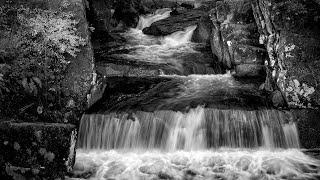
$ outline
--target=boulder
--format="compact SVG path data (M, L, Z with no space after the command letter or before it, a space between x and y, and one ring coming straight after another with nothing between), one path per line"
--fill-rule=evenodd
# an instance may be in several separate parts
M125 26L134 28L135 27L137 26L139 19L139 11L141 7L141 5L138 1L132 0L119 0L115 2L114 8L115 10L113 16L118 22L122 21L123 22Z
M241 170L243 171L247 171L248 170L251 163L252 159L253 158L249 157L244 156L243 158L242 156L236 164L236 167Z
M249 0L229 1L225 0L223 1L217 1L215 7L210 11L209 15L213 25L212 28L212 34L210 40L212 51L227 68L233 69L235 64L242 64L242 61L252 61L256 64L262 65L264 61L260 51L257 50L259 46L259 38L258 29L254 22L254 18L250 2ZM250 57L251 55L251 59L247 60L249 54ZM249 46L253 48L243 48Z
M284 99L281 91L277 90L275 91L273 91L272 94L272 102L275 108L276 107L283 107L285 103L285 99Z
M179 12L177 12L177 15L169 16L171 17L156 22L152 24L150 25L152 26L143 29L143 33L147 34L148 35L161 36L165 36L173 33L178 31L182 31L186 28L188 27L197 25L198 19L199 21L201 17L207 13L205 12L200 10L196 10L196 9L192 10L182 9L184 10L179 10Z
M235 72L236 72L234 76L239 77L261 77L265 76L265 69L264 65L250 64L240 64L235 67Z
M192 41L198 43L205 43L209 45L210 45L210 40L212 28L212 24L211 22L208 14L205 14L207 15L202 16L198 22L197 25L197 27L194 32L192 37Z
M32 178L47 179L51 179L64 178L67 172L71 171L75 160L75 152L77 132L75 125L65 124L23 123L7 122L9 121L0 123L0 163L1 171L0 175L6 176L10 179L19 177L23 177L28 179Z
M158 160L156 161L146 165L144 165L140 167L139 168L140 172L147 174L159 174L163 169L165 165L165 164L162 160Z
M105 173L104 178L108 179L109 178L113 178L125 171L128 168L125 165L119 162L111 162L106 166L108 166L108 170Z

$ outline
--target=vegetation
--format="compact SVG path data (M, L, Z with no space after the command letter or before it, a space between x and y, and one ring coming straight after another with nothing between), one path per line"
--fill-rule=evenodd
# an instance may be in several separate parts
M77 34L76 27L78 22L73 19L74 14L61 11L57 12L49 10L24 8L23 6L16 7L11 4L6 4L0 7L0 115L9 118L24 119L32 121L37 121L39 117L54 121L62 120L62 112L60 111L62 104L61 99L64 95L61 90L61 83L69 63L68 57L75 57L76 53L80 51L79 47L85 45L86 41Z

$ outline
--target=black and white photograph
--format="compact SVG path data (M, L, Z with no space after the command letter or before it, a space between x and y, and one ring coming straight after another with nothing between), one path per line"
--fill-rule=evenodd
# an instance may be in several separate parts
M320 0L0 0L0 180L320 180Z

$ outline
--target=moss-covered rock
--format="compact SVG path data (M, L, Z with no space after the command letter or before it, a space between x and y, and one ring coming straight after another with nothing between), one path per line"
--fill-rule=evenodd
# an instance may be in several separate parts
M252 3L256 21L259 28L260 36L260 43L265 44L269 55L269 60L266 67L269 71L269 75L267 81L273 81L276 87L275 89L279 88L286 98L288 107L316 107L320 105L320 30L320 6L319 1L312 0L308 1L296 0L287 0L283 1L275 0L254 0Z
M8 90L4 93L0 93L1 97L0 114L9 118L20 119L24 121L69 122L76 123L86 107L87 101L87 95L91 87L93 79L93 53L90 40L90 34L86 17L86 1L82 0L60 0L56 1L46 0L33 0L31 1L21 0L0 2L1 13L7 14L0 21L0 27L1 39L3 39L0 44L0 55L4 60L0 62L1 66L8 67L5 72L1 71L3 82L7 82L5 86Z
M25 123L3 122L0 125L0 164L1 170L0 175L9 179L18 179L22 177L28 179L32 178L39 179L54 179L59 178L63 179L66 173L71 170L74 163L77 131L74 125L66 124L56 124L34 123Z

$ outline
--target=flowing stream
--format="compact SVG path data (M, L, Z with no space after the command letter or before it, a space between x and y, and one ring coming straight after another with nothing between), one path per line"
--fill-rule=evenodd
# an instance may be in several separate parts
M171 10L169 9L162 9L157 11L153 14L140 17L140 20L137 28L132 28L125 32L120 34L120 35L126 39L127 43L120 47L110 48L107 58L112 59L122 59L123 61L130 62L134 61L143 65L145 64L157 67L160 65L164 66L163 71L167 74L178 74L182 75L197 74L211 74L222 73L221 68L212 62L213 55L203 51L207 51L205 45L197 44L191 42L192 35L197 26L192 26L188 27L183 31L179 31L164 37L156 37L143 34L142 29L149 26L154 22L169 17Z
M78 147L74 174L84 176L88 179L123 179L132 180L177 179L186 180L191 179L262 180L319 179L320 167L320 161L305 155L300 149L299 135L291 113L267 108L253 109L246 109L244 105L250 103L243 94L247 93L254 94L254 85L240 83L234 79L230 73L220 74L213 68L198 68L186 71L184 54L196 54L199 59L203 58L202 53L196 50L197 44L191 43L191 38L196 26L187 27L184 31L177 32L165 37L155 37L144 35L142 29L151 25L152 23L170 16L170 9L161 9L150 15L141 17L138 27L122 34L128 41L127 45L121 48L130 49L129 53L112 54L112 57L123 58L127 60L169 65L178 70L176 74L164 74L159 77L175 79L171 81L167 81L163 84L170 82L172 87L159 85L144 94L140 94L134 99L124 101L119 97L121 101L118 105L122 107L103 113L86 114L82 117L79 130ZM220 109L214 105L235 96L243 108L236 108ZM182 104L187 106L184 111L173 108ZM137 110L135 106L148 107L154 106L153 111L148 108Z

